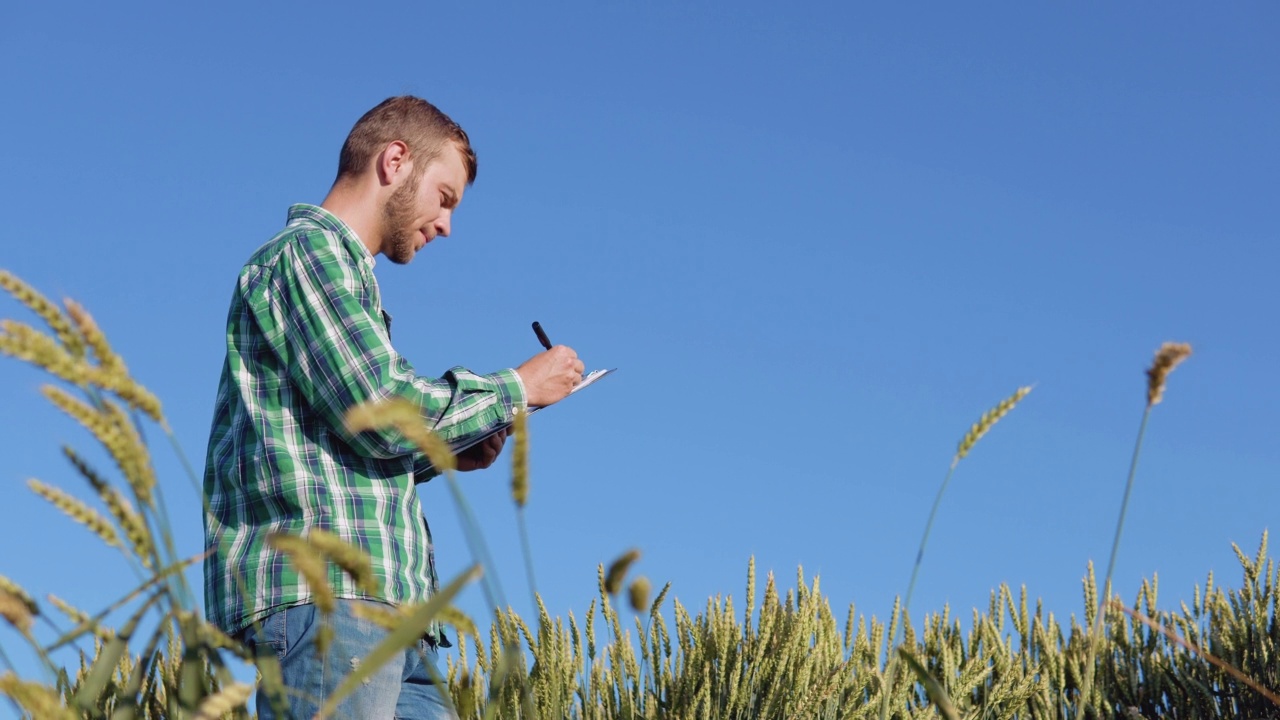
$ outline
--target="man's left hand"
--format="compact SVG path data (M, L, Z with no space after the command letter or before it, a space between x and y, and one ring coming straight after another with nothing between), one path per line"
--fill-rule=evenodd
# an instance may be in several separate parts
M509 430L504 430L488 438L482 442L463 451L457 455L457 470L463 472L487 468L492 465L499 455L504 445Z

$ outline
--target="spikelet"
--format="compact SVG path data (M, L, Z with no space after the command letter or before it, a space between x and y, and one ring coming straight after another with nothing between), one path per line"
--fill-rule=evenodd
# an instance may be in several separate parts
M398 397L361 403L349 409L344 420L346 429L353 434L360 432L390 427L394 428L420 449L438 471L444 472L456 469L456 459L447 442L427 428L416 406L406 399Z
M1188 343L1181 343L1165 342L1156 353L1152 366L1145 372L1148 378L1147 407L1153 406L1161 401L1167 377L1177 365L1191 355L1192 349Z
M33 682L25 682L12 673L5 673L0 679L0 692L10 697L35 720L76 720L81 716L62 705L59 693L53 688Z
M47 485L36 479L28 479L28 486L38 495L47 500L74 520L84 525L98 536L109 546L124 549L115 529L106 518L80 500L54 487Z
M995 423L1007 414L1032 390L1031 386L1020 387L1016 392L982 415L979 421L973 425L967 434L962 438L953 461L953 465L968 454L973 447L991 428Z
M640 558L640 551L633 548L616 559L610 566L604 578L603 587L608 594L616 596L620 590L627 571L630 565Z
M84 357L84 344L81 338L72 327L66 316L48 299L32 287L6 270L0 270L0 287L7 291L43 319L55 333L64 348L74 357Z
M630 604L633 610L638 613L643 613L649 611L649 598L651 590L651 586L649 581L645 576L640 576L633 581L629 589L629 596Z
M517 409L514 415L513 428L515 439L513 454L512 489L513 498L518 508L523 508L527 503L529 492L528 461L527 413L522 409Z
M70 447L64 446L63 452L80 474L87 479L104 503L125 534L139 559L145 567L151 568L153 547L150 532L144 520L134 509L127 499L115 488L111 486Z
M307 541L313 549L321 552L350 575L361 589L372 595L377 595L379 590L373 571L370 556L360 549L344 541L330 532L320 529L311 529L307 535Z
M268 536L267 544L288 556L311 590L313 602L324 613L332 613L336 606L333 590L328 581L324 560L319 553L300 537L276 533Z
M206 697L198 708L193 720L217 720L233 710L245 705L256 690L254 685L242 683L234 683L216 694Z

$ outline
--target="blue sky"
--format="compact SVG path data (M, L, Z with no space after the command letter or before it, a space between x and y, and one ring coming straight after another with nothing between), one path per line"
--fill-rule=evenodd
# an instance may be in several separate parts
M834 607L882 617L905 588L929 506L961 436L982 412L1025 383L1036 390L962 462L938 516L913 605L915 612L983 607L993 586L1024 584L1060 617L1081 612L1080 580L1090 559L1104 566L1145 395L1143 371L1165 339L1195 345L1151 420L1117 569L1117 591L1131 599L1140 578L1159 572L1162 608L1174 609L1211 570L1232 587L1240 581L1231 541L1252 553L1280 507L1280 471L1275 199L1280 188L1280 10L1265 2L951 6L744 3L440 4L111 5L56 2L0 8L0 206L4 212L0 267L90 308L136 376L160 395L186 454L201 464L219 369L224 316L239 265L282 225L288 204L323 199L346 131L365 110L391 94L426 96L468 129L479 155L479 176L454 220L454 233L402 268L381 260L376 268L401 352L428 376L459 364L482 372L516 365L538 350L530 321L617 376L533 419L530 529L539 584L552 614L583 613L594 592L595 567L634 545L645 553L636 569L695 608L719 592L741 599L748 557L792 587L797 565L820 576ZM93 609L126 592L132 580L120 558L24 488L28 476L83 493L58 448L91 440L38 395L42 376L10 360L0 364L0 574ZM510 601L528 610L506 463L461 477L487 537ZM155 451L183 553L202 549L199 498L165 444ZM454 509L442 482L422 489L445 577L470 563ZM0 298L0 316L27 318L16 303ZM481 615L481 594L470 591L464 606Z

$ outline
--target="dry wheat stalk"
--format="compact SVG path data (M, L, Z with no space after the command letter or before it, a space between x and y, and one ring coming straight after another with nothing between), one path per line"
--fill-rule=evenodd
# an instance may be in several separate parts
M1156 353L1152 366L1146 372L1148 379L1148 407L1153 406L1161 402L1163 393L1168 375L1184 360L1193 352L1190 344L1182 343L1165 342Z

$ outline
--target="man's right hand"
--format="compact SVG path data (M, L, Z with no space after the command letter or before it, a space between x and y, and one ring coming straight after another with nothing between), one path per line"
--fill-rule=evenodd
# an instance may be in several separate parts
M576 352L567 346L560 345L536 355L515 369L525 386L527 404L531 407L539 407L552 404L564 398L581 379L585 366L578 358Z

